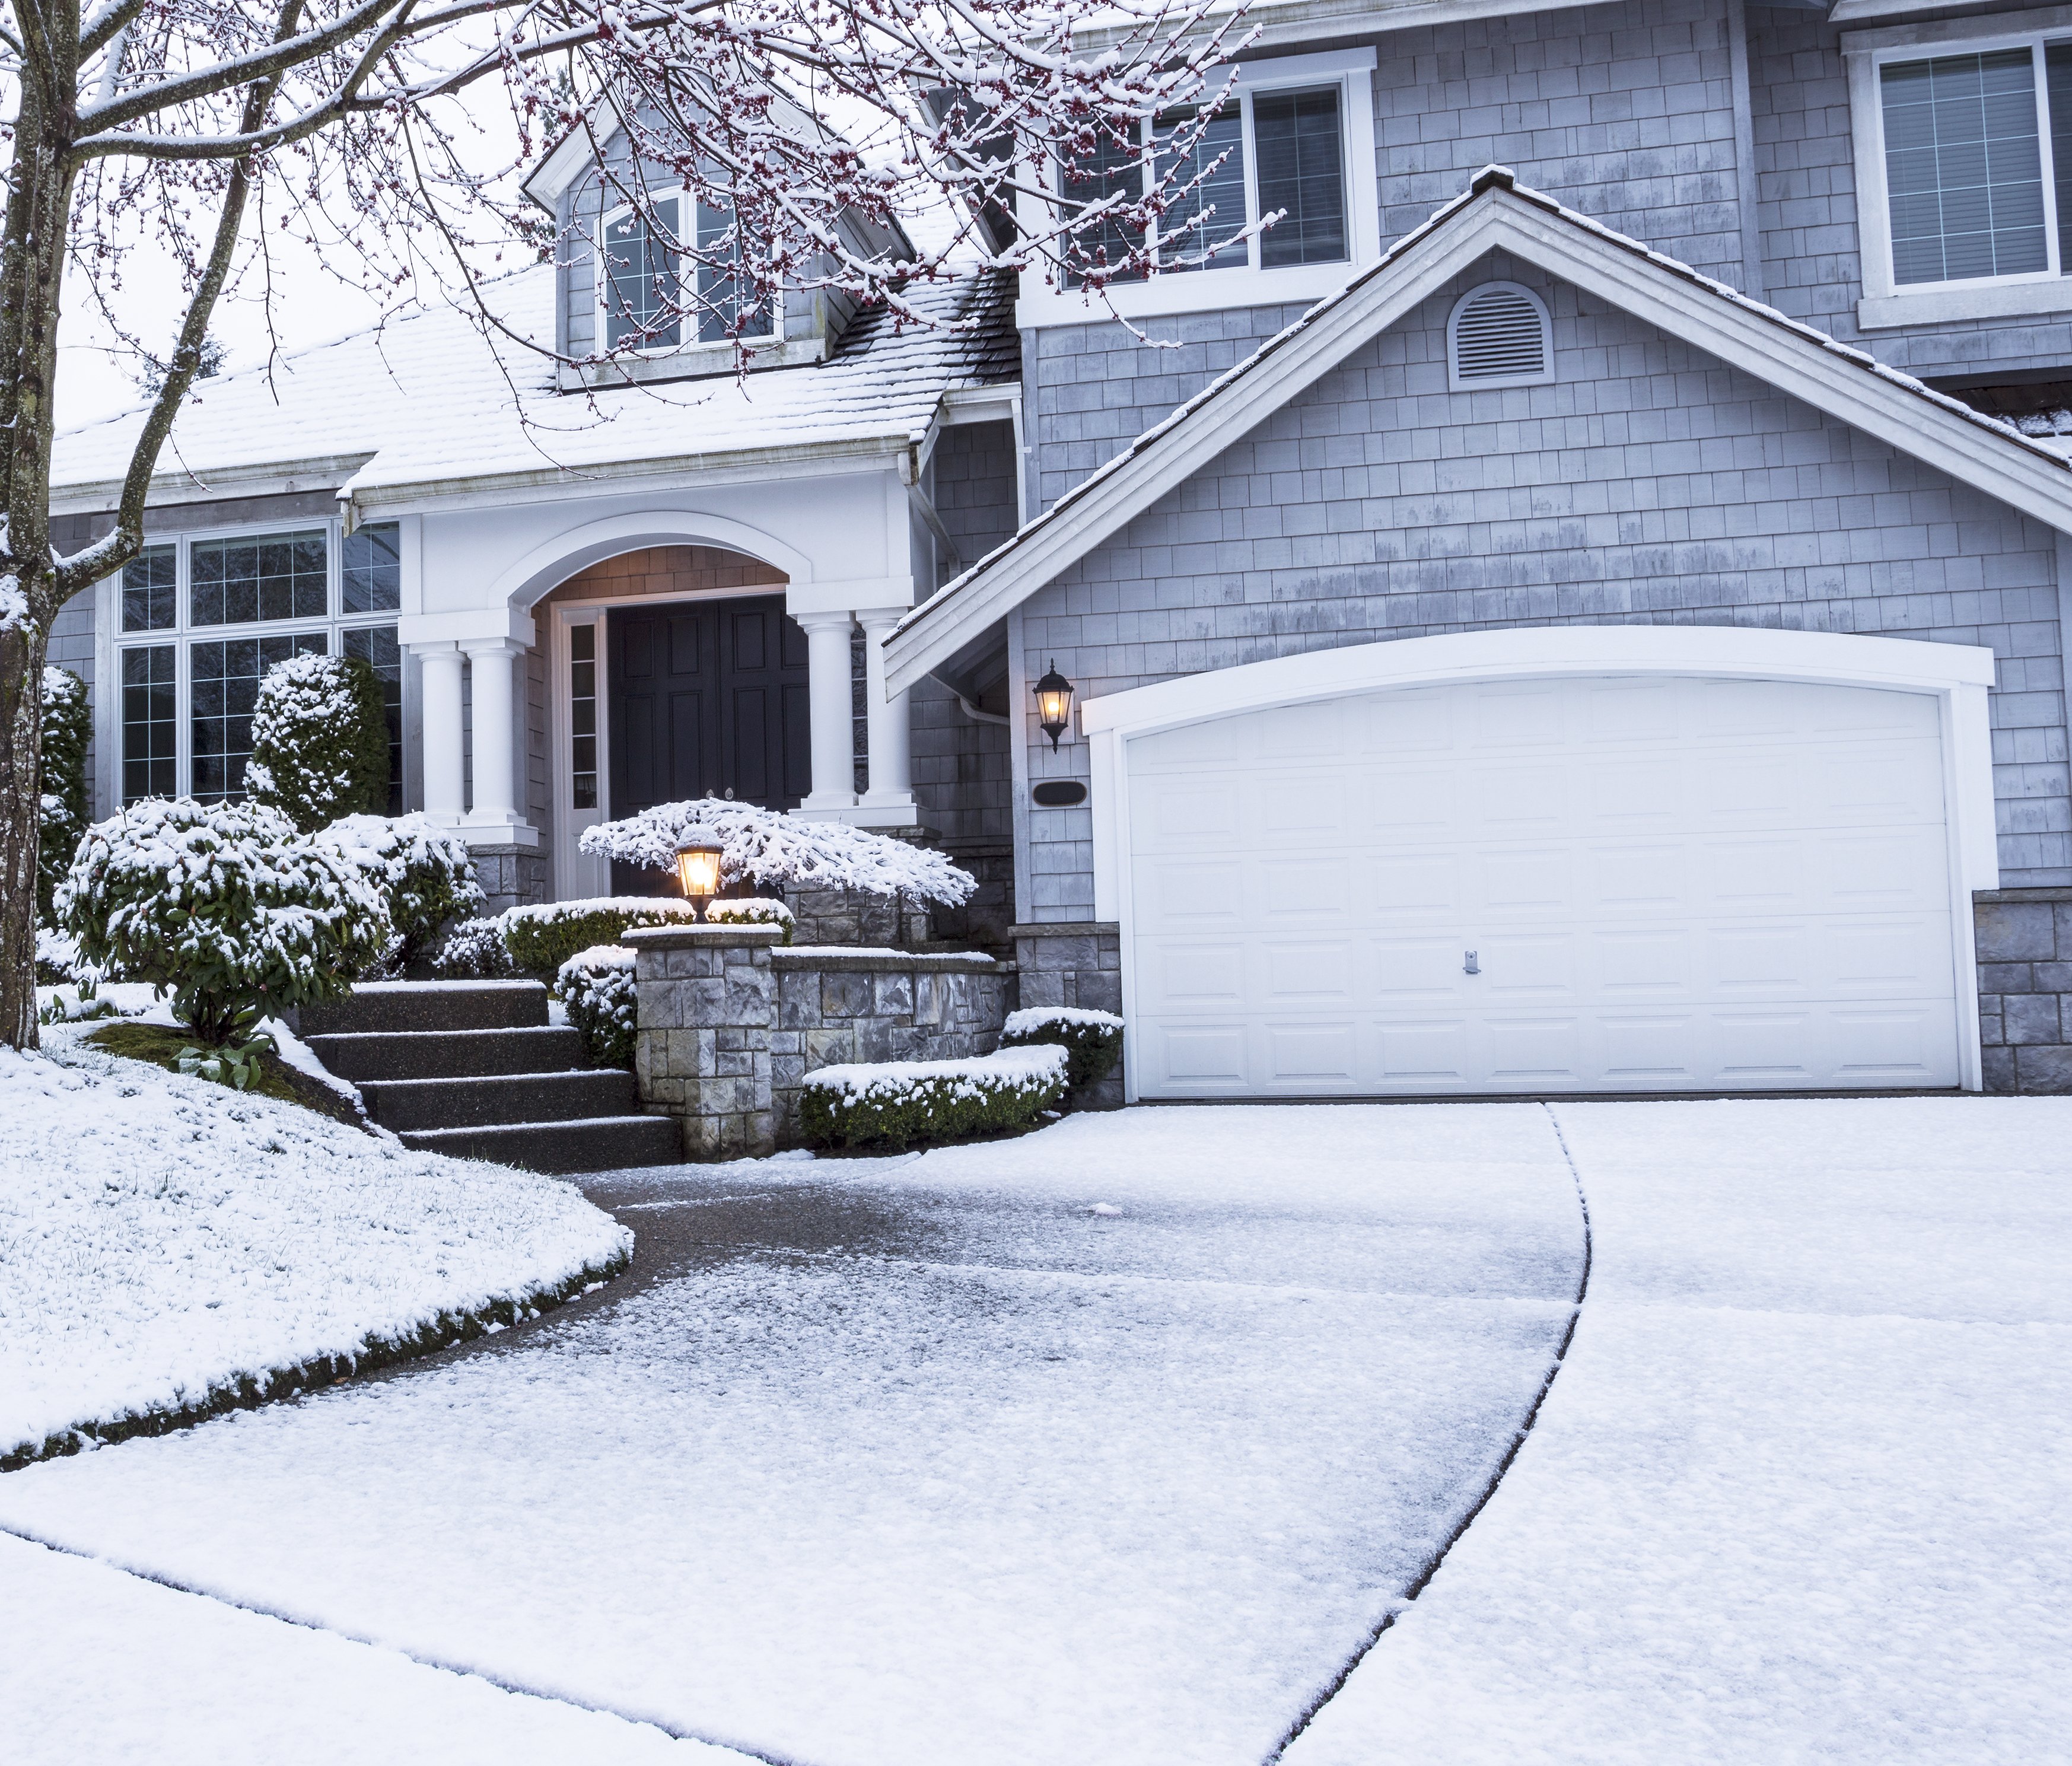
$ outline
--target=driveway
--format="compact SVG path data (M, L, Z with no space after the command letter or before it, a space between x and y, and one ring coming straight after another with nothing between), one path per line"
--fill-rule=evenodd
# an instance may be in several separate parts
M772 1759L834 1765L1261 1762L1293 1733L1289 1766L1402 1760L1979 1761L2048 1758L2067 1728L2068 1462L2071 1101L1955 1099L1844 1103L1167 1109L1069 1121L1027 1140L892 1161L789 1162L606 1178L593 1188L640 1236L634 1275L578 1308L384 1379L0 1479L0 1526L241 1605L548 1699ZM291 1721L296 1691L250 1672L252 1642L216 1657L224 1694ZM596 1715L561 1759L646 1759L663 1738ZM74 1670L64 1757L81 1758L80 1711L121 1702L121 1650L98 1687ZM1457 1543L1537 1402L1573 1323L1574 1340L1515 1460ZM39 1554L39 1577L108 1575ZM68 1648L56 1620L37 1639L53 1659Z

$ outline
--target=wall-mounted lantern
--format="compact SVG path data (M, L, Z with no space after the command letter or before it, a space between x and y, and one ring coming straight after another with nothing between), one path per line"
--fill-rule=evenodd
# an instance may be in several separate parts
M693 905L695 918L702 920L706 904L719 893L722 850L718 840L702 829L690 829L676 852L676 871L683 895Z
M1069 726L1074 691L1073 684L1057 672L1054 658L1048 672L1037 682L1034 690L1038 704L1040 727L1050 739L1054 751L1057 750L1060 738Z

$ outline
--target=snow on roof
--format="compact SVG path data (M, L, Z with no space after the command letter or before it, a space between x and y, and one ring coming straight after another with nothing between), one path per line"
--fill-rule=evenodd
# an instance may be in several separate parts
M718 457L922 438L947 391L1012 379L1018 370L1009 278L989 273L909 290L911 307L940 323L899 323L883 308L858 315L832 358L821 364L617 389L587 396L557 391L553 362L507 339L492 345L471 315L450 305L417 311L323 346L201 382L179 416L159 464L160 485L183 479L204 496L211 475L285 466L315 459L362 461L339 494L385 493L504 477L604 471L637 463L695 463ZM140 410L64 433L54 449L53 487L61 492L119 482L145 416ZM497 320L524 337L553 335L555 273L544 264L485 286L483 303Z

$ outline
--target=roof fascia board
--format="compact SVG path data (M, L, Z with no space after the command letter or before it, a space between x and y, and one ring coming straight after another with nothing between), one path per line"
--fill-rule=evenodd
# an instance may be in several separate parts
M1284 3L1254 6L1239 25L1239 35L1249 37L1246 51L1338 38L1356 37L1457 22L1574 8L1577 0L1284 0ZM1112 27L1075 33L1075 43L1083 52L1112 48L1137 34L1126 27ZM1220 9L1209 15L1192 35L1202 37L1228 20L1229 14Z
M561 196L595 159L590 147L600 112L609 118L610 126L597 140L599 150L608 152L611 142L625 126L615 104L602 97L594 104L586 121L572 126L521 183L521 191L538 207L553 216Z
M181 468L155 475L146 493L146 508L201 504L256 496L335 491L376 456L371 451L208 471L204 477ZM112 513L119 500L123 481L114 479L52 486L50 511L54 516Z

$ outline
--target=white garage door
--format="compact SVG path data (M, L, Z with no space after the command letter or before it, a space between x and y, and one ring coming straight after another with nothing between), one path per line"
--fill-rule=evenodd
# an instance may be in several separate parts
M1398 690L1234 716L1132 740L1127 748L1137 1085L1145 1097L1955 1086L1959 1064L1938 704L1931 695L1766 681L1601 677Z

